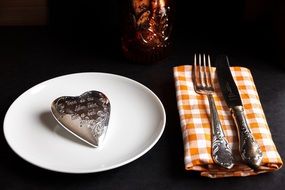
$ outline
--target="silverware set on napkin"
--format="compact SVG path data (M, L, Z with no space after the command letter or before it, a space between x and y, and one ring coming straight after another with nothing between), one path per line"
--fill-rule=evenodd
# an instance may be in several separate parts
M255 169L260 165L263 156L259 146L252 134L250 128L247 123L240 95L230 70L228 57L223 55L216 58L216 71L220 87L225 101L230 110L237 129L239 141L239 149L242 160L251 167ZM210 57L209 55L194 54L194 63L192 68L194 89L196 93L207 96L209 104L210 110L211 137L212 157L214 162L218 165L225 168L230 169L234 166L234 159L230 147L223 131L223 128L220 121L213 96L215 89L212 77L213 74Z

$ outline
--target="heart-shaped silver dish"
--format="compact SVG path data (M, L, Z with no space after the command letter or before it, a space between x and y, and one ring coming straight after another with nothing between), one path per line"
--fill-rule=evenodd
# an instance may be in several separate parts
M56 99L52 102L51 109L53 115L58 122L68 131L80 139L92 146L97 147L101 145L103 141L107 131L109 122L111 108L109 99L102 92L96 91L88 91L78 96L73 97L69 96L63 96Z

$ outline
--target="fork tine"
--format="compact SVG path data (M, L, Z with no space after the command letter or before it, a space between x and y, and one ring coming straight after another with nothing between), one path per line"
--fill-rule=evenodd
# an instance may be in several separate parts
M200 54L194 54L194 61L192 69L192 75L194 84L194 88L199 91L203 89L205 92L206 88L208 90L213 90L212 71L210 57L211 56L206 54L202 54L198 53Z
M195 89L196 87L197 83L196 79L197 81L196 77L196 73L197 61L197 57L195 53L194 56L194 62L192 70L192 77L194 84Z
M214 86L213 83L212 72L213 74L212 70L210 58L210 55L208 55L208 63L209 77L209 84L212 88Z
M200 83L204 88L205 84L203 79L202 66L202 59L201 61L202 57L200 53L199 55L199 62L198 60L199 64L198 69L199 71L199 75Z
M207 73L208 73L206 69L207 69L206 57L204 53L203 55L203 66L204 74L203 72L204 76L203 75L204 79L204 82L206 87L208 87L208 83L209 85L208 80L209 76L208 78Z

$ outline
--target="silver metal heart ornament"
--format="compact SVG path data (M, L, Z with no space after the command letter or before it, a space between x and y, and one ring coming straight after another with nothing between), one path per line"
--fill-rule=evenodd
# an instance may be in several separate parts
M97 91L87 91L81 95L73 97L69 96L63 96L58 98L53 101L51 107L51 111L56 120L68 131L80 139L92 146L97 147L101 145L103 141L107 131L109 122L111 108L109 99L101 92Z

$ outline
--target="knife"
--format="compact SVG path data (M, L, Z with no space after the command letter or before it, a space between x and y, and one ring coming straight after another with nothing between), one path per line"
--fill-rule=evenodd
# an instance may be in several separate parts
M228 56L223 55L219 55L216 60L216 70L221 90L224 98L230 110L238 131L239 147L240 154L242 159L246 164L255 169L260 166L263 155L258 144L255 139L248 125L245 115L240 95L237 87L231 73Z

